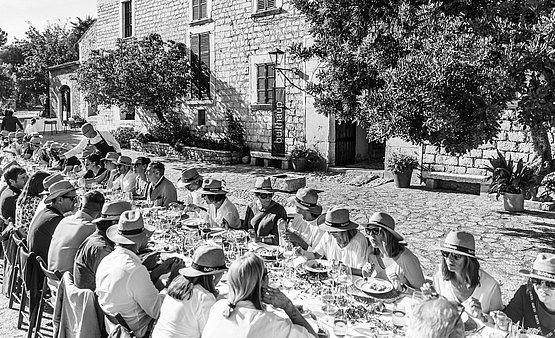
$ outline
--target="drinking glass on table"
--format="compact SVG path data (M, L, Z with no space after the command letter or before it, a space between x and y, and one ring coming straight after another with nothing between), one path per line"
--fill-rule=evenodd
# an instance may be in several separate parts
M329 287L323 287L321 293L321 299L324 304L323 310L326 314L330 315L336 312L338 310L335 306L335 294L333 289Z
M328 275L332 282L336 283L338 279L339 275L339 262L334 259L332 259L330 264L330 268L328 271Z
M350 286L352 283L352 272L351 267L341 262L339 262L339 266L338 275L337 280L338 278L338 283L343 284Z

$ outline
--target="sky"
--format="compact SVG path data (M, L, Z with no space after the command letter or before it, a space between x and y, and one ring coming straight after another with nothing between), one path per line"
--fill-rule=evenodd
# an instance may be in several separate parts
M96 4L97 0L0 0L0 28L8 33L8 41L13 42L15 38L21 39L25 38L25 33L28 29L30 23L40 30L44 29L49 23L61 22L69 25L69 21L76 21L76 17L83 19L89 16L96 18Z

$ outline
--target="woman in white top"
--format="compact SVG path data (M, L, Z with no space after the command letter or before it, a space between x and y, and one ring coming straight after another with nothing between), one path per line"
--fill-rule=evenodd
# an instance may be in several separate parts
M395 221L391 216L385 213L377 212L371 216L369 223L365 226L365 230L372 246L376 248L375 262L379 263L375 267L379 277L385 277L390 280L396 289L400 290L407 286L416 289L420 289L425 281L420 262L418 258L407 248L402 236L395 231Z
M219 247L206 245L198 248L195 252L192 265L179 271L181 275L176 277L168 287L168 291L160 310L160 315L152 334L152 338L196 338L200 337L208 318L209 311L216 301L217 291L216 286L226 269L223 250Z
M211 226L220 226L227 228L239 229L241 225L238 211L235 205L226 197L227 191L223 190L221 181L213 179L205 179L203 182L202 187L200 191L201 195L205 200L209 207L208 213L210 217L210 222Z
M312 328L288 298L278 290L267 286L268 282L267 271L261 258L253 253L248 253L234 261L230 268L228 276L229 292L228 299L218 301L212 308L202 335L203 338L235 337L250 338L266 337L281 338L311 337L316 335ZM288 318L279 315L268 309L265 303L284 310Z
M444 243L440 249L443 257L441 264L433 279L434 286L438 294L452 301L462 304L465 308L466 312L482 320L485 319L483 313L489 313L490 311L501 310L503 307L499 285L491 276L481 269L478 259L475 254L475 241L473 235L467 232L461 231L451 231L446 237Z

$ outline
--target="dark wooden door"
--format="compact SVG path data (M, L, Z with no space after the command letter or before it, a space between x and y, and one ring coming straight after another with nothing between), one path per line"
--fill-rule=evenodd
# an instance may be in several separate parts
M348 123L344 122L340 124L336 121L335 130L335 139L336 143L335 148L335 165L343 165L354 164L356 160L356 125L352 123Z

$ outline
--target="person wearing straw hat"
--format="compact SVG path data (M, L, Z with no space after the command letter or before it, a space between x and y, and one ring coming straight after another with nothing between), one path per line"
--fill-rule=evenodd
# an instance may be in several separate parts
M331 207L327 212L325 216L325 222L319 226L321 230L326 232L314 249L315 258L326 257L326 259L340 261L354 269L353 274L361 275L360 269L363 267L367 260L368 254L368 250L372 250L363 234L358 231L358 225L350 220L349 210L342 207Z
M503 306L501 295L500 286L494 278L480 268L479 258L476 256L474 236L468 232L462 231L451 231L445 238L444 242L440 248L442 258L438 270L433 277L433 284L437 293L452 301L462 304L469 315L484 320L484 313L489 313L490 311L501 310Z
M109 131L100 130L96 130L91 123L85 123L81 128L82 133L83 137L79 143L73 148L69 150L62 155L65 158L69 158L76 155L80 153L85 149L87 145L94 145L100 153L101 157L105 157L109 152L115 152L121 155L121 148L118 142Z
M76 193L76 188L68 181L62 180L51 185L48 190L46 197L44 201L47 205L45 209L40 211L31 222L27 239L29 250L34 252L46 262L48 259L48 252L53 234L60 221L64 218L64 214L74 210L78 197Z
M116 164L118 173L118 178L113 181L113 185L112 189L116 190L120 190L125 193L134 193L136 186L136 174L132 170L132 159L128 156L122 155L121 157L120 155Z
M173 183L164 176L165 171L165 167L163 163L157 161L149 164L146 171L146 175L149 182L149 186L147 189L147 201L155 206L169 207L172 203L177 201L177 191Z
M25 159L33 159L34 161L34 156L37 152L38 155L38 150L40 150L41 146L41 141L39 136L32 136L26 144L25 144L22 156Z
M203 182L203 178L198 172L197 168L186 168L181 172L181 176L178 180L177 184L177 188L186 188L188 195L184 203L188 205L192 204L198 206L205 204L201 196L200 190L202 187Z
M211 307L215 304L218 293L216 287L226 269L224 251L218 246L206 245L197 248L193 256L192 266L179 270L179 275L169 284L167 294L161 307L159 318L153 330L152 337L200 337L205 326Z
M539 253L536 258L532 267L532 271L522 270L521 273L525 276L529 278L526 284L520 286L507 306L503 311L514 323L519 322L525 328L535 328L541 331L537 333L547 337L555 337L555 254L549 253Z
M48 189L55 183L65 179L65 178L66 177L59 173L53 173L44 178L43 183L43 191L38 192L41 196L41 200L37 206L30 224L34 221L38 214L39 213L47 207L46 203L44 202L47 196Z
M279 235L277 223L280 219L287 220L287 213L284 207L272 199L275 190L272 187L270 177L258 177L255 182L255 187L250 191L254 193L256 200L248 206L246 212L242 227L244 229L254 229L255 235L255 240L263 243L275 245L279 245Z
M381 212L376 212L371 217L367 225L365 225L365 231L369 239L371 245L376 248L375 261L379 263L375 267L377 272L377 276L381 278L388 278L398 291L407 286L419 290L425 282L425 280L419 259L408 249L406 243L401 235L395 231L395 221L389 214Z
M210 223L212 227L219 226L226 228L240 229L241 225L238 211L235 205L226 197L227 191L222 189L222 181L214 179L204 179L200 192L202 196L206 201L209 207L208 211Z
M114 180L116 180L118 176L118 173L116 164L119 158L118 154L114 152L110 152L102 159L105 169L108 171L109 175L108 175L103 183L107 189L112 189Z
M96 231L85 239L77 251L73 268L73 273L75 285L81 289L88 289L95 291L96 287L95 278L97 269L102 259L114 250L114 243L108 239L106 232L109 227L117 224L122 213L131 210L132 206L130 202L121 200L104 203L100 215L91 222L96 226Z
M159 316L160 310L165 294L158 291L152 280L157 280L163 274L171 271L169 283L177 276L179 269L183 267L182 261L175 258L168 259L155 268L150 274L137 254L140 247L142 247L152 234L154 229L150 229L145 226L141 212L137 210L129 210L121 214L118 224L108 228L106 235L115 245L115 249L101 261L96 272L96 291L99 305L106 314L113 316L120 314L138 338L149 337L149 330L153 323ZM111 322L107 322L109 332L116 328Z
M289 202L294 204L296 209L296 214L291 223L290 229L286 233L288 240L299 245L302 249L307 250L309 246L314 248L320 241L325 232L319 229L319 225L325 221L325 215L322 215L322 208L318 203L318 195L319 191L309 188L301 188L296 192L295 196L289 198Z

